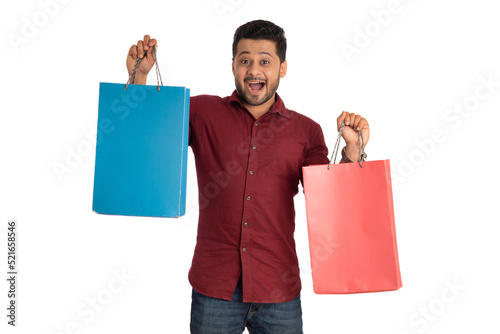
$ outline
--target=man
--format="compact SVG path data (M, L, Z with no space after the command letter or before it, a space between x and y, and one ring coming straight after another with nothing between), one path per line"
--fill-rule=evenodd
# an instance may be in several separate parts
M293 197L298 193L298 185L302 180L301 167L307 165L328 163L327 150L320 126L309 118L286 108L277 91L280 81L287 73L286 41L283 29L268 21L256 20L245 24L237 29L234 36L232 67L236 88L232 95L224 98L204 95L191 98L189 143L195 158L200 199L200 207L197 242L188 279L192 286L191 333L242 333L246 326L250 333L302 333L302 316L300 298L301 285L294 238L295 216ZM362 131L366 145L369 139L369 127L367 121L359 115L343 111L337 120L337 127L345 120L343 135L346 145L341 162L359 161L357 130ZM137 56L144 57L136 74L136 84L145 84L147 75L154 63L153 47L158 42L147 35L130 48L127 58L127 67L130 75Z

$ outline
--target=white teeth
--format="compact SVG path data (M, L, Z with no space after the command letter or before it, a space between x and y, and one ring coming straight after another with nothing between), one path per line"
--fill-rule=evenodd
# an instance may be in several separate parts
M265 85L265 82L261 81L249 81L249 83L248 81L249 85L254 84L261 84ZM261 89L255 90L254 90L250 87L249 86L250 91L258 91Z

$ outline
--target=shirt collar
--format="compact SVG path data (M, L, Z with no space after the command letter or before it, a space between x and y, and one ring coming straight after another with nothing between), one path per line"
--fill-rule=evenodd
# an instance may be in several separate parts
M285 106L283 101L280 96L276 93L275 103L273 104L271 108L270 113L277 113L281 115L290 119L291 117L291 112ZM244 108L243 104L239 98L239 97L236 90L234 90L232 94L229 98L228 100L228 104L234 102L238 103L239 104Z

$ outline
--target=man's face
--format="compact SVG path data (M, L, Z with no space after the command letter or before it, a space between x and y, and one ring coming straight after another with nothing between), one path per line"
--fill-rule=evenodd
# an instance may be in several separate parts
M273 97L278 88L280 79L285 76L287 65L285 60L281 65L280 60L277 54L276 43L268 40L262 40L242 39L238 42L236 54L233 60L232 67L235 78L236 89L239 96L242 101L249 105L256 106L264 104Z

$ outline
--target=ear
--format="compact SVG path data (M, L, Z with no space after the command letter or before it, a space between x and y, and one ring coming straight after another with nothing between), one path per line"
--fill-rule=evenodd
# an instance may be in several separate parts
M234 63L234 59L233 57L231 65L232 69L233 77L235 74Z
M280 78L282 78L286 75L287 71L287 62L285 59L285 62L284 60L282 64L281 62L280 69Z

